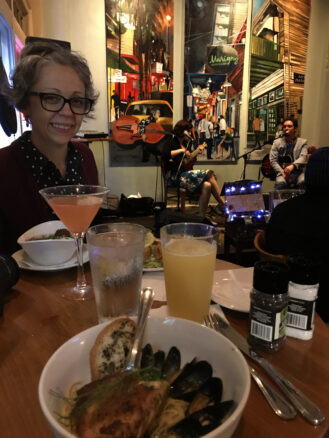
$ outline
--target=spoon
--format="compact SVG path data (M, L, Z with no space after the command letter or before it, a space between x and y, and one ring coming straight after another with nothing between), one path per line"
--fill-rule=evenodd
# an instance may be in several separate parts
M131 352L130 358L125 370L129 371L135 368L139 367L140 358L141 354L141 349L147 317L153 302L154 296L154 292L152 288L148 287L141 290L140 299L137 318L136 329L134 341Z

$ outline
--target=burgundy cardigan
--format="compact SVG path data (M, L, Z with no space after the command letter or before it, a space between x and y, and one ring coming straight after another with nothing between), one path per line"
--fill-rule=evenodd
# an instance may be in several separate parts
M19 236L32 227L43 222L56 219L56 217L51 215L50 211L45 201L38 192L39 188L30 170L27 166L22 155L19 150L19 138L9 146L0 150L0 253L12 254L18 249L17 240ZM83 158L81 165L82 178L84 184L98 184L98 177L96 165L92 151L85 145L81 143L74 142L73 145L81 154Z

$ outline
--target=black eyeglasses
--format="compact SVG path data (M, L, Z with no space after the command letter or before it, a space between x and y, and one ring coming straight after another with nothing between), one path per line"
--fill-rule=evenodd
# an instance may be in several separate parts
M294 125L283 125L284 128L290 128L294 127Z
M94 101L91 99L77 96L68 99L61 95L52 93L35 92L31 92L28 94L38 96L40 99L41 105L46 111L55 112L61 111L65 104L68 103L73 114L82 115L89 113L92 107Z

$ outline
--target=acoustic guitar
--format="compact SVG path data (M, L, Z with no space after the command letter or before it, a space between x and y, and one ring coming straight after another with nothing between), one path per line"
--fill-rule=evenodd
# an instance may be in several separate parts
M185 156L183 160L182 166L181 166L183 171L186 171L193 170L193 167L197 160L197 154L198 156L201 152L202 154L204 149L207 145L207 143L205 142L201 145L203 149L200 152L200 149L198 148L193 151L188 157Z
M276 176L276 172L275 171L272 167L270 161L270 154L266 154L262 160L261 167L261 171L264 177L268 178L272 180L275 180ZM283 169L287 166L292 163L292 160L290 156L286 155L285 156L281 156L278 160L279 164Z

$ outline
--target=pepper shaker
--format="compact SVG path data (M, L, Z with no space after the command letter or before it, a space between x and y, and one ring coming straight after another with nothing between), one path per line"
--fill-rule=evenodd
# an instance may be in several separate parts
M271 352L277 351L283 346L286 336L286 320L288 308L288 283L289 279L288 274L289 270L287 266L279 262L263 261L259 261L254 264L253 287L250 294L251 302L249 318L249 331L248 342L253 347L258 347L266 351Z

